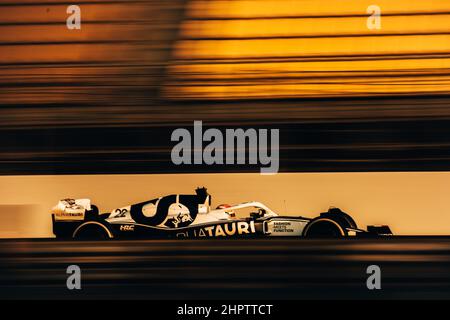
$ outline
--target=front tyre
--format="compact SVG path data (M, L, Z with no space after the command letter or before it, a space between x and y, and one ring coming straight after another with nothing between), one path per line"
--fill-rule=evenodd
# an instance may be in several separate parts
M311 221L306 227L303 233L303 236L309 238L343 238L346 234L343 227L337 222L331 219L323 218L316 218Z

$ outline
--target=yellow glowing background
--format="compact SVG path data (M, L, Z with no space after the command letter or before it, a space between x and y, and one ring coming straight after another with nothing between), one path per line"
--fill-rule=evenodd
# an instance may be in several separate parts
M0 103L58 103L63 101L118 104L126 102L119 93L130 89L156 93L167 99L216 99L271 98L444 94L449 93L450 39L450 2L441 0L424 1L414 0L380 0L375 3L381 10L381 29L369 30L366 24L370 16L366 9L374 3L367 0L330 0L325 2L313 0L251 0L133 1L129 3L121 1L76 1L82 11L82 29L74 31L66 28L65 23L67 6L55 0L19 0L15 6L0 6L0 84L28 80L27 85L8 92L0 92ZM42 87L36 90L35 86L50 81L59 82L59 87Z
M17 0L14 5L0 3L0 85L8 85L9 89L0 89L0 105L21 104L53 104L68 103L92 105L123 105L129 103L129 95L139 93L141 101L148 102L155 98L153 93L160 84L178 25L183 7L180 0L174 0L169 3L162 1L98 1L82 0L66 4L56 0ZM81 10L81 30L69 30L66 26L66 20L70 15L66 11L70 4L77 4Z
M180 39L176 44L173 62L169 70L172 79L166 90L167 96L174 98L214 99L259 98L325 97L330 96L407 95L449 93L450 13L450 1L382 0L375 3L381 8L381 29L369 30L366 23L370 15L366 11L373 1L349 0L314 1L302 0L254 0L218 1L190 1L185 19L180 28Z

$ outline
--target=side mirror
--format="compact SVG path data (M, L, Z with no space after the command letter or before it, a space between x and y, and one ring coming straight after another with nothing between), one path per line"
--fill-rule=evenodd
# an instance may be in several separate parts
M259 215L260 214L256 212L252 212L251 211L250 216L252 219L256 219L260 217Z
M263 217L266 213L266 210L260 208L259 210L258 208L258 212L254 212L250 213L251 218L255 219Z

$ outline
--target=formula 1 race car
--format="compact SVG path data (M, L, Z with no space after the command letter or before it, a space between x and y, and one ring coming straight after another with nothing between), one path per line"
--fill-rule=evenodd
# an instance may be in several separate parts
M297 216L280 216L260 202L247 202L232 206L223 204L212 210L210 209L211 197L207 192L206 188L196 188L196 195L170 195L120 208L115 209L109 213L99 214L98 208L90 203L90 199L63 199L52 209L53 231L57 238L93 239L133 238L232 238L278 236L288 236L322 238L332 238L358 236L380 236L393 235L388 226L368 226L366 230L359 229L351 216L336 208L331 208L327 211L314 218L308 218Z

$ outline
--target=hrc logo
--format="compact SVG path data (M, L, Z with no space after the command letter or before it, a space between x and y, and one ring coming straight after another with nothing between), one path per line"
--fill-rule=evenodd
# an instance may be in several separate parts
M128 224L126 225L121 225L120 227L120 231L134 231L134 225L130 225Z

